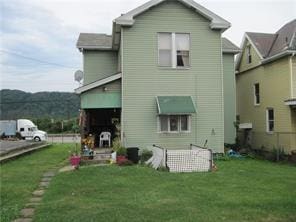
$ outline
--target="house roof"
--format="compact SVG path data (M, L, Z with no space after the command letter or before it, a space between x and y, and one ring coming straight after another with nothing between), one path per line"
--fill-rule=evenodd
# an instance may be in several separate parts
M192 0L174 0L180 2L186 6L193 9L198 13L205 17L207 19L211 21L211 23L210 27L213 29L224 29L224 30L230 27L231 25L230 23L214 13L205 8L199 4ZM133 25L135 21L135 17L143 13L153 7L163 2L168 1L166 0L150 0L144 4L122 15L114 20L115 23L119 25L126 26L131 26Z
M255 46L259 52L262 57L265 58L268 56L270 49L273 44L274 40L275 40L276 36L275 34L259 33L251 32L247 32L246 34Z
M88 91L95 88L106 84L112 82L116 80L121 79L122 75L122 73L117 73L102 79L96 81L82 86L76 89L75 88L75 93L80 94L84 92Z
M111 50L112 48L112 35L93 33L80 33L78 40L76 45L78 49L93 49L102 50L102 49L109 50L107 49Z
M112 48L112 37L111 35L95 33L80 33L77 43L77 48L81 49L98 50L111 50ZM224 53L233 53L235 54L240 52L240 48L238 47L228 39L226 38L222 38L222 48Z
M293 20L285 25L279 30L276 32L276 36L277 36L270 51L269 56L272 56L281 52L285 50L296 50L296 35L295 37L296 29L296 19Z
M231 53L235 54L240 52L241 51L239 47L238 47L228 39L224 37L222 39L222 49L223 53Z
M290 54L296 50L296 18L290 22L286 24L275 33L274 34L270 33L266 33L246 32L242 42L241 49L245 46L247 39L258 54L263 64L274 60ZM236 64L236 68L238 68L242 57L242 53L240 53L237 60Z

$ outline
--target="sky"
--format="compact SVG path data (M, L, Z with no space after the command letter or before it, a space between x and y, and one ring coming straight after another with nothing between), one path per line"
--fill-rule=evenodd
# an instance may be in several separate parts
M48 91L56 91L73 92L80 84L74 81L74 74L76 70L82 70L82 56L76 47L76 42L80 32L112 34L112 20L147 1L148 0L24 0L0 0L0 89L16 89L29 92ZM244 33L248 31L257 32L273 33L286 23L296 18L296 0L235 0L195 0L197 2L230 22L233 26L222 34L239 46L242 40Z

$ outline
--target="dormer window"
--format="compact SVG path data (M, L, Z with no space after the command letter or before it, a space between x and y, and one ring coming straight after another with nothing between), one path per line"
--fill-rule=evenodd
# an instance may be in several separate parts
M190 34L186 33L158 33L158 62L159 66L163 67L178 68L188 68L190 63Z
M247 59L249 65L252 61L251 49L251 45L248 45L247 48Z

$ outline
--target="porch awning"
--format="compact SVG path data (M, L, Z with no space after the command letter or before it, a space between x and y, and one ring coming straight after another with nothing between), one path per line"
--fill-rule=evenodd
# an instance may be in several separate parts
M86 93L81 94L81 108L84 109L107 108L121 108L121 93L119 92L99 93L90 93L86 92Z
M158 114L162 115L177 114L187 114L196 113L196 110L193 102L191 96L158 96L156 97L158 109Z
M292 98L284 101L285 103L285 105L292 106L296 106L296 98Z

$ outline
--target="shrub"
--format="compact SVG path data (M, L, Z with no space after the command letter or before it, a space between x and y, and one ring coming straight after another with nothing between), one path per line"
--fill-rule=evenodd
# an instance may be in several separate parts
M115 151L118 156L123 155L121 156L125 156L127 152L126 148L122 146L121 141L119 137L116 137L113 141L112 145L113 144L112 148L114 152Z
M143 149L141 155L140 159L142 163L146 162L148 160L152 157L153 154L151 150L145 149Z

